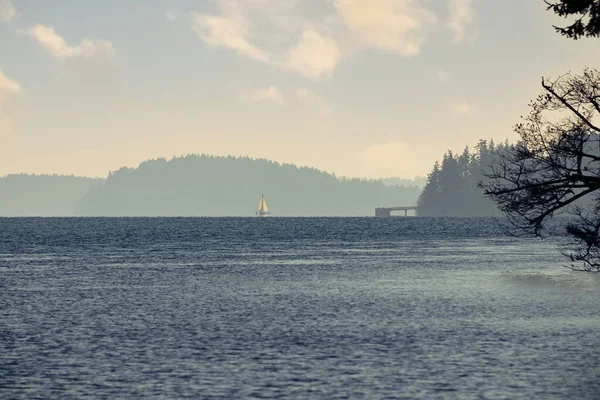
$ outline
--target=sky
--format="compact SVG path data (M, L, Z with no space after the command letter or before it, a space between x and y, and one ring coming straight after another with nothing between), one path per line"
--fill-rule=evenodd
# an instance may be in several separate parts
M556 34L552 26L566 23L546 10L543 0L98 0L0 0L0 176L12 173L52 173L102 177L123 166L135 167L144 160L192 153L257 157L315 167L341 176L379 178L396 176L408 178L426 175L448 149L458 152L482 139L515 140L514 126L540 91L540 79L600 66L600 41L593 39L573 41Z

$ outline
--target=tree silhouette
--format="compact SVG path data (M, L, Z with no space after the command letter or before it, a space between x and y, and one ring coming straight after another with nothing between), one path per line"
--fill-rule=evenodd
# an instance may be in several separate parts
M544 0L550 10L562 17L576 16L577 18L574 23L565 27L560 27L554 26L557 32L566 37L576 40L582 37L596 37L600 36L600 0L563 0L552 2L548 0Z
M547 222L557 215L569 216L565 229L573 240L562 252L577 264L571 267L577 270L600 271L600 195L600 129L597 124L600 113L600 71L586 68L581 75L566 74L553 81L542 80L543 91L530 105L530 113L514 129L522 138L511 150L502 154L487 174L488 181L482 183L485 193L495 201L508 218L515 230L541 236ZM545 0L549 10L562 17L577 16L576 21L567 27L554 27L563 36L576 40L582 37L600 37L600 0L562 0L552 2Z
M496 151L503 152L506 145L495 146L492 140L489 145L482 139L477 146L475 152L470 152L468 146L460 155L456 155L450 150L444 155L442 163L436 162L432 170L428 176L426 184L418 200L417 207L417 213L421 216L489 216L497 214L498 210L494 203L485 197L481 188L477 185L483 176L482 170L488 168L495 156Z
M567 216L566 231L574 241L563 251L575 262L583 262L583 266L573 265L574 269L600 271L600 196L600 127L597 122L600 117L600 71L586 68L581 75L568 74L551 81L542 78L543 92L530 105L530 113L514 129L520 136L520 140L511 151L501 154L487 175L490 180L482 184L486 194L492 198L506 215L516 231L542 236L546 223L556 215Z

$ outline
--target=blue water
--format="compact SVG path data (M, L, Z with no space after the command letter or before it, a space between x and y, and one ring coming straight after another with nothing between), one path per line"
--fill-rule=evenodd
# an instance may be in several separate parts
M503 235L491 219L371 218L249 218L213 219L209 218L33 219L0 219L0 398L386 398L567 399L600 398L600 275L569 271L552 241L517 239Z

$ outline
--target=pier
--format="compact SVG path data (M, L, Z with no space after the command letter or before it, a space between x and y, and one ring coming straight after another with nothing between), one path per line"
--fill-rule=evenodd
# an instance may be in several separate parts
M408 215L408 211L415 211L416 213L417 207L418 206L400 206L398 207L388 207L376 208L375 211L375 216L378 217L391 217L393 211L404 211L404 216L407 217Z

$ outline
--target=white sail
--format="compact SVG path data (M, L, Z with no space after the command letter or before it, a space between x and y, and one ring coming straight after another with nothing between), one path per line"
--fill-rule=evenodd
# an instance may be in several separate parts
M259 203L257 214L259 216L268 216L269 214L267 205L263 195L262 194Z

